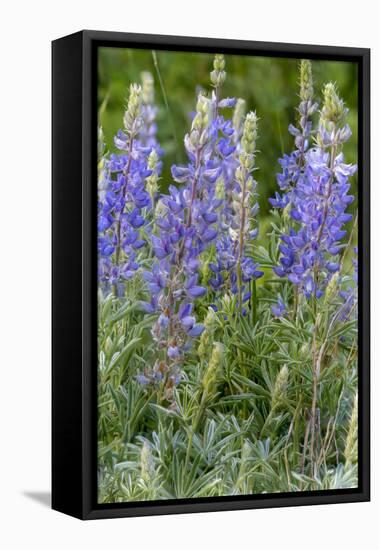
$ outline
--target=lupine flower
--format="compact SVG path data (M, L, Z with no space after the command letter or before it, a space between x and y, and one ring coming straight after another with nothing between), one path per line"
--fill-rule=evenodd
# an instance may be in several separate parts
M286 313L286 307L284 303L282 298L279 295L277 304L275 304L271 306L271 310L274 316L278 318L284 316Z
M283 194L276 193L274 198L269 199L270 203L276 208L284 209L290 203L292 195L293 188L297 183L304 170L305 159L305 155L310 145L310 141L312 133L312 122L311 117L316 112L318 105L313 100L313 82L311 61L307 60L302 60L300 64L300 103L297 109L299 118L297 127L291 124L288 129L291 134L295 137L295 145L296 149L289 155L285 155L279 161L282 168L282 173L277 174L277 182L279 187Z
M224 286L226 277L229 281L230 289L234 294L238 294L240 309L244 301L249 299L250 293L246 291L246 283L263 275L258 266L246 253L247 245L257 236L257 228L253 227L258 210L258 204L255 199L256 182L252 175L255 165L255 157L257 133L257 115L253 111L246 116L244 124L238 164L234 176L233 205L233 215L228 233L220 237L217 243L217 263L210 262L209 267L215 275L209 282L214 289L219 289Z
M158 177L159 167L158 159L154 159L153 150L158 151L155 134L151 127L146 131L147 126L152 125L152 116L147 120L146 109L150 104L142 103L142 88L132 83L123 121L124 130L119 130L114 141L120 153L111 155L106 161L106 177L99 177L99 207L98 224L99 280L104 290L108 291L113 287L117 295L123 295L123 282L134 275L139 266L137 255L140 248L144 246L145 241L141 234L141 229L145 224L144 209L151 208L151 197L149 193ZM148 192L146 188L147 183L151 184Z
M151 296L150 301L142 305L146 311L157 311L158 318L152 329L152 334L164 353L166 398L171 394L172 384L180 381L180 367L193 338L200 336L205 327L197 322L193 310L193 303L206 294L206 288L199 283L199 270L201 266L200 256L215 242L218 235L218 210L223 202L216 194L216 182L222 175L225 167L223 162L230 157L235 150L235 146L232 141L234 131L230 122L225 120L219 113L221 109L234 107L235 99L220 99L220 89L226 77L224 57L218 54L214 61L214 68L211 74L211 83L214 88L211 98L207 98L203 93L199 94L195 114L192 121L191 130L185 137L184 143L188 159L187 166L172 166L172 176L177 183L182 184L182 189L170 185L168 194L162 196L159 200L161 215L156 216L155 224L158 231L151 235L151 243L156 260L151 270L144 274Z
M158 158L155 169L160 175L162 164L159 160L162 157L163 153L157 138L157 127L156 118L158 113L158 109L154 102L154 79L151 73L147 71L141 73L142 88L141 107L141 117L143 120L143 124L139 132L138 138L142 146L147 147L152 151L154 150Z
M181 379L180 366L193 338L199 337L205 327L197 322L193 310L193 301L205 295L207 289L199 283L198 269L200 265L199 256L217 235L217 231L214 227L218 217L212 213L219 205L215 198L199 199L202 192L214 179L212 172L208 167L214 147L213 142L216 136L211 126L209 115L209 103L203 95L199 95L195 117L192 122L191 130L184 140L189 162L186 167L173 167L173 177L185 183L182 190L170 185L168 194L161 197L160 202L163 207L162 215L157 217L156 222L159 234L150 236L155 259L152 269L144 274L152 300L143 306L148 310L156 310L159 316L152 329L153 337L165 354L163 361L164 369L165 399L172 399L172 389Z
M307 298L321 296L332 275L340 269L339 256L342 246L341 241L346 234L344 226L351 219L351 215L345 211L354 199L349 193L350 185L347 179L356 172L356 166L345 164L342 152L336 154L351 133L348 126L342 124L346 112L333 84L327 84L324 90L324 103L321 113L320 122L316 139L317 146L307 151L304 156L304 166L291 192L290 215L294 223L289 232L281 236L282 243L278 246L281 252L280 265L274 268L275 273L282 277L287 276Z

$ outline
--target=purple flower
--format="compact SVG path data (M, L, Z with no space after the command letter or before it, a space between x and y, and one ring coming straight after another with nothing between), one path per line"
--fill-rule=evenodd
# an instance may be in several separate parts
M178 358L180 355L180 351L178 347L176 346L168 346L168 352L167 350L168 356L171 360L172 359Z
M269 201L274 208L284 209L292 200L292 192L303 172L305 161L305 155L309 147L312 134L312 122L311 117L317 110L318 104L313 102L313 83L311 62L307 60L302 60L300 64L300 103L297 110L299 117L298 128L290 124L288 130L291 135L295 137L295 150L289 154L286 154L279 160L282 170L281 174L277 174L277 182L281 191L284 191L283 196L276 192L274 198L270 198ZM290 214L297 216L295 212Z
M124 115L124 129L118 132L114 141L121 153L110 155L108 159L103 155L104 147L98 147L102 154L98 164L102 167L98 177L99 198L98 217L99 282L104 291L110 291L112 286L121 290L120 282L131 278L139 267L136 252L143 248L146 243L145 239L141 238L141 231L146 223L146 212L151 206L151 197L145 186L147 179L151 177L153 172L149 167L149 156L152 146L152 142L147 143L146 131L152 140L153 136L151 125L153 121L146 116L146 102L144 103L145 111L142 107L142 89L136 85L131 85L128 105ZM155 140L154 147L159 148Z
M255 164L255 152L257 133L257 115L252 111L245 118L238 159L234 171L232 193L232 207L227 209L226 217L228 230L221 234L217 241L216 248L217 255L216 262L210 262L209 267L214 274L210 280L210 285L216 290L226 288L238 295L238 304L242 309L242 303L250 298L246 290L246 284L252 280L257 279L263 275L258 265L247 253L247 247L257 235L257 228L251 227L256 224L256 217L258 210L258 204L255 199L256 182L252 176Z
M286 312L286 308L284 303L281 297L279 295L277 304L275 304L271 306L271 310L274 316L278 318L284 316Z
M234 131L232 126L219 115L219 109L231 107L235 104L234 100L221 101L218 93L223 80L222 59L218 58L216 64L219 68L213 76L212 82L215 88L210 100L200 93L198 97L196 112L193 118L190 132L185 136L184 144L189 162L183 166L172 166L172 178L183 187L178 189L173 184L169 188L167 194L160 196L159 213L155 220L155 229L150 238L154 255L151 270L145 272L144 276L150 295L156 298L158 318L152 329L152 334L158 345L167 369L164 381L167 392L170 388L170 384L178 384L181 378L180 369L184 358L191 345L191 340L199 336L205 328L196 321L196 316L193 312L193 302L203 297L208 290L199 283L200 256L216 241L219 234L219 214L223 201L215 195L217 182L225 173L224 160L233 155L235 144L231 141ZM146 309L153 311L154 307L147 305Z
M339 256L342 246L341 240L346 236L345 224L351 220L351 215L345 211L354 198L349 194L350 186L348 179L356 172L356 166L345 164L342 152L336 153L342 146L342 141L348 133L345 128L342 138L335 112L329 121L325 105L330 109L339 109L341 100L336 96L328 97L334 93L328 84L325 89L325 101L317 134L317 146L302 152L303 158L301 169L287 194L287 200L282 201L287 204L291 204L290 214L292 222L289 232L281 234L280 254L280 265L274 268L274 272L281 277L287 276L289 281L298 286L299 290L309 299L313 294L317 299L322 295L326 286L334 273L338 272L340 268Z
M194 325L193 328L190 329L188 333L190 337L196 337L200 336L203 331L205 327L201 324L196 324L198 325Z

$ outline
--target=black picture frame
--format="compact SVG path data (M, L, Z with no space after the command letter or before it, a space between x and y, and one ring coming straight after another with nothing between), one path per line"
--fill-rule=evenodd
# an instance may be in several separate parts
M52 508L82 519L89 519L228 510L368 501L370 497L370 50L360 48L257 42L216 39L121 33L84 30L52 42L52 139L53 221L52 280ZM96 136L97 50L99 46L142 48L299 58L354 61L358 63L359 139L358 163L359 169L359 406L359 485L357 489L335 490L182 500L101 505L96 502L97 485L96 480L96 390L97 368L96 337L97 326L96 261Z

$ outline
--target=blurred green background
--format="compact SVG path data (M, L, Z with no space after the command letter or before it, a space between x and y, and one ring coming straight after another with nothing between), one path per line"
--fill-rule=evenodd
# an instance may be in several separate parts
M99 122L103 127L108 150L115 151L113 136L122 126L122 118L130 84L141 81L141 71L150 71L155 81L155 98L159 111L157 119L159 141L165 152L161 188L163 192L172 181L170 167L174 163L186 163L183 138L190 126L190 113L194 110L198 89L211 90L209 73L212 69L213 54L163 51L158 49L155 53L163 89L160 83L152 51L146 50L100 47L99 52L98 79L99 85L98 92ZM261 237L268 225L270 206L267 199L277 190L276 174L280 169L278 158L294 149L294 139L287 130L289 124L296 122L295 109L299 102L298 93L298 59L225 55L227 76L222 92L222 97L242 97L246 102L247 110L256 110L259 117L259 136L257 162L258 170L255 174L258 184ZM328 81L336 82L340 94L349 109L348 119L353 135L344 148L346 162L357 163L357 90L357 65L351 62L331 61L312 61L316 101L320 104L323 86ZM352 189L356 197L357 176L353 176ZM225 117L232 116L232 110L224 109ZM350 208L355 211L357 207L357 199ZM166 94L169 110L165 106L164 93Z

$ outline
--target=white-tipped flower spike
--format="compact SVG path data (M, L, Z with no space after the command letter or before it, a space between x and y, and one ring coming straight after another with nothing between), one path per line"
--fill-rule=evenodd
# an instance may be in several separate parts
M208 126L209 124L209 110L210 108L209 101L201 92L198 97L195 116L192 122L190 133L185 136L185 145L188 151L192 152L193 155L197 149L205 145L209 138Z
M200 341L198 349L198 354L201 360L204 360L208 353L213 341L213 334L217 321L217 317L215 312L212 307L208 307L208 312L205 318L204 323L204 330L200 337Z
M233 127L235 131L234 140L238 141L241 135L243 127L243 121L245 114L246 108L246 104L245 99L239 98L234 109L232 121Z
M311 101L313 97L314 92L313 87L312 66L310 60L301 60L300 65L300 97L302 101Z
M103 201L107 185L107 168L105 154L105 143L103 130L100 125L98 128L98 181L99 199Z
M98 161L100 161L103 155L105 150L105 145L103 128L100 124L98 127Z
M356 393L355 397L352 411L350 421L348 434L346 440L345 450L344 453L347 464L355 464L358 459L358 400L358 396Z
M241 145L242 149L240 155L240 162L247 172L250 172L254 169L255 161L256 143L258 135L257 132L257 127L258 118L255 112L253 111L247 114L243 128L243 132L241 140Z
M345 108L343 100L338 96L336 88L333 83L329 83L325 85L323 93L324 99L323 106L321 112L321 121L325 123L330 123L338 124L342 122L348 110Z
M236 170L235 174L235 178L239 185L239 192L234 192L233 199L233 204L236 214L236 226L234 239L239 241L240 256L239 260L242 261L242 257L244 250L245 240L249 238L250 231L253 218L258 210L258 204L252 205L256 187L256 182L253 177L252 173L255 167L255 158L257 134L257 123L258 119L255 112L251 112L246 116L241 141L241 150L239 156L239 165Z
M153 458L151 453L151 449L149 444L145 439L142 446L140 457L141 477L147 484L153 477L154 473L154 467Z
M225 60L223 54L216 54L214 60L213 66L213 70L210 74L210 78L212 83L214 87L220 87L224 83L226 78L225 65Z
M327 285L325 292L325 300L326 302L330 302L336 295L337 291L338 291L340 286L339 284L340 274L338 270L336 273L334 273Z
M277 376L273 390L272 394L271 409L276 409L283 401L285 397L288 381L288 368L286 363L280 370Z
M295 142L300 148L300 150L304 152L308 147L309 139L311 132L311 122L310 118L316 111L318 107L317 103L313 102L314 90L313 86L312 65L309 60L301 60L300 65L300 93L299 93L301 101L299 105L298 110L300 117L299 123L301 131L299 135L295 130L296 137L295 138Z
M200 133L206 128L209 122L209 102L205 96L201 92L198 97L196 108L196 114L193 120L191 128L191 132L196 131Z
M348 125L344 123L348 111L343 101L338 95L335 84L329 83L325 85L323 93L324 99L322 108L320 114L320 120L319 129L316 140L318 146L324 149L331 146L336 147L340 145L349 139L351 135L351 131Z
M202 384L205 392L208 394L214 393L216 388L217 380L221 371L222 367L225 350L223 345L219 342L215 342L213 345L212 353L206 370L203 377Z
M150 105L154 103L154 79L151 73L147 71L143 71L141 74L142 86L142 102L146 105Z
M155 149L152 149L149 155L148 160L148 170L152 170L152 174L146 178L146 188L150 196L153 206L159 189L158 186L158 182L159 178L157 169L158 165L159 159L158 155Z
M137 84L131 84L127 107L124 116L123 121L124 125L124 129L126 133L130 137L135 137L140 129L142 122L140 116L140 112L142 96L142 91L141 87Z

